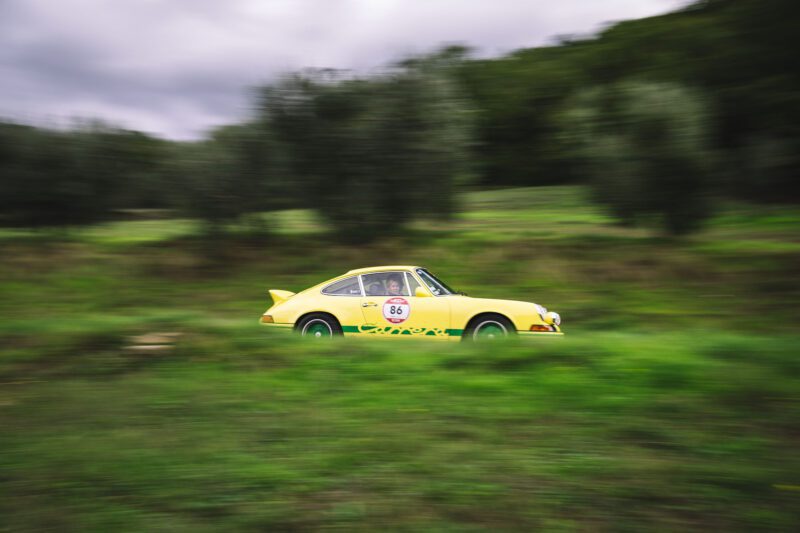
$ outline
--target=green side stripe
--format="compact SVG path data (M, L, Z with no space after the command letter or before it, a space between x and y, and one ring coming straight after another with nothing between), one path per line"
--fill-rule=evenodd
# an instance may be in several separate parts
M360 328L358 326L346 325L341 327L344 333L362 333L367 330L372 330L377 328L377 326L364 326ZM463 333L463 329L446 329L445 334L449 336L461 336ZM426 335L435 335L435 332L433 330L429 330L423 334ZM410 335L411 333L407 331L399 334Z

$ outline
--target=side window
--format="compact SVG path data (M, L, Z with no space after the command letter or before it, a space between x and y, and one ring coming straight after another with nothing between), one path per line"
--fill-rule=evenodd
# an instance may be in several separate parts
M338 296L361 296L361 290L357 276L353 276L333 283L322 289L322 294Z
M365 274L362 277L366 296L408 296L409 294L405 279L404 272L383 272L379 273Z
M420 284L412 274L407 272L405 275L408 281L410 295L413 296L416 294L416 289L421 286Z

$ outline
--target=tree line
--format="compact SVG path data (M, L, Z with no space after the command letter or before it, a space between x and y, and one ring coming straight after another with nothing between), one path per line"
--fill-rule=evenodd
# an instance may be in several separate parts
M520 50L497 59L474 59L464 47L449 47L424 57L411 58L368 76L327 70L297 72L257 91L248 121L216 129L200 142L174 142L93 122L62 132L9 123L0 123L0 224L41 227L82 224L105 219L124 208L173 208L204 220L212 232L234 222L262 225L261 212L290 207L313 208L331 223L343 240L365 241L395 231L416 217L448 217L456 208L456 192L466 186L491 187L584 183L622 224L656 224L675 235L695 230L711 213L715 198L728 197L758 202L798 202L800 195L796 171L800 162L800 76L792 55L800 43L793 25L799 8L787 0L704 0L667 15L617 23L590 37L568 36L549 46Z

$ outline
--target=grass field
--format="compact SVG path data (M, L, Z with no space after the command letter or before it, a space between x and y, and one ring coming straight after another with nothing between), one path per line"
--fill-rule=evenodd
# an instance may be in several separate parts
M469 193L462 212L453 222L419 223L400 236L360 247L338 245L309 212L293 211L264 215L274 232L261 239L237 233L221 244L201 240L194 221L161 219L109 223L59 236L4 229L0 238L0 530L231 530L290 529L585 530L795 530L800 522L800 335L797 331L800 211L727 205L703 232L686 240L669 240L645 229L616 227L573 186ZM317 344L264 331L256 321L268 304L267 288L297 290L355 267L397 263L423 264L470 295L534 300L562 313L566 338L553 342L483 346L351 341ZM141 348L159 333L173 333L163 350Z

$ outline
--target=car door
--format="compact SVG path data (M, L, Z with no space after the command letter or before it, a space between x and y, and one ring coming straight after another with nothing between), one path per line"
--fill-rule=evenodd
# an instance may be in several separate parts
M377 335L394 335L445 339L449 337L450 319L450 303L448 297L435 297L417 280L413 273L404 271L387 271L381 272L362 274L361 278L365 293L361 303L365 324L362 332ZM426 296L416 296L416 290L418 286ZM399 290L394 290L399 283Z
M352 276L329 284L321 290L322 304L322 310L332 313L339 321L344 335L348 336L358 334L364 325L364 317L360 307L363 294L358 276Z

